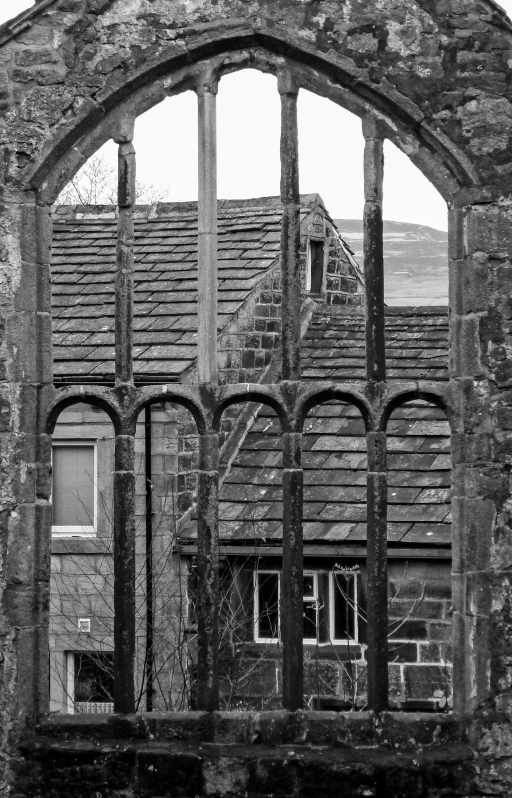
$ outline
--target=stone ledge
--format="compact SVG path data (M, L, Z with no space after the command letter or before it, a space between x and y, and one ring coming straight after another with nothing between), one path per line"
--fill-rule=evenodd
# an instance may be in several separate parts
M341 713L320 711L316 712L288 712L281 710L265 712L216 712L212 713L190 712L157 712L134 715L56 715L43 718L37 727L35 741L41 737L65 743L69 741L134 740L228 744L258 746L302 745L307 746L331 746L339 748L381 748L406 750L410 748L465 744L468 740L466 719L460 716L425 713L374 712Z

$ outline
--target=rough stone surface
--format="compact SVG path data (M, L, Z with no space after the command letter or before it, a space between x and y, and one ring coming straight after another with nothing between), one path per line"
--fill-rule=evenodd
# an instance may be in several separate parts
M42 0L0 30L0 146L4 154L0 183L0 348L2 415L0 514L2 612L0 616L2 788L13 779L21 729L46 707L46 632L48 565L48 517L41 413L36 412L36 393L42 402L52 400L49 309L49 205L74 172L110 135L121 103L137 112L189 85L203 57L225 58L228 67L253 65L275 72L291 57L298 82L363 115L376 109L386 133L432 181L450 206L451 337L449 410L453 426L454 626L455 711L469 714L470 742L478 768L469 774L459 747L447 766L415 742L409 758L402 738L375 763L365 750L357 765L347 765L347 757L308 754L301 763L284 751L267 766L243 768L222 780L218 763L205 768L197 750L177 752L172 773L191 772L194 791L216 795L217 788L266 794L269 783L283 785L280 792L327 794L345 777L347 794L393 795L506 795L512 793L511 698L510 669L511 643L510 417L512 410L510 345L512 218L512 163L510 65L511 23L493 0L414 0L358 0L342 4L328 0L186 0ZM26 744L27 756L44 750L42 767L22 770L18 795L91 795L99 777L96 750L80 743L74 753L48 753L43 739ZM180 783L155 778L155 764L167 760L159 749L137 754L131 747L104 754L100 783L121 785L136 758L140 795L177 794ZM119 410L130 398L128 390L111 400ZM232 749L221 754L230 764L244 758ZM123 787L105 787L106 794L117 795Z

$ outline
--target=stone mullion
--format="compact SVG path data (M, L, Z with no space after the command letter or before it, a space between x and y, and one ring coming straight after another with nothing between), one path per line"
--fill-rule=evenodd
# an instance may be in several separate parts
M489 264L495 244L489 231L495 225L503 225L498 249L510 252L510 239L504 231L509 231L509 218L491 206L478 206L449 210L450 339L449 358L451 398L456 423L451 436L452 476L452 565L454 710L462 714L474 709L489 697L493 675L491 650L504 645L499 623L494 625L494 642L491 636L493 631L492 604L493 565L502 570L501 559L508 561L508 546L494 528L496 521L496 497L509 480L507 471L494 462L491 430L499 426L492 416L502 399L494 382L491 390L487 377L497 365L482 362L490 348L479 325L487 321L488 306L498 307L508 293L505 282L491 285ZM498 605L508 600L500 574L497 581Z
M363 120L363 134L365 139L364 158L364 195L365 199L363 225L363 251L365 286L366 330L366 362L367 378L370 382L386 380L385 346L384 279L383 236L382 204L383 200L383 137L380 133L378 126L370 116Z
M45 608L49 607L52 508L50 503L51 491L51 456L52 436L45 432L43 418L43 408L49 395L53 390L53 363L51 309L51 255L52 227L51 206L42 202L36 206L36 271L37 313L37 364L38 370L37 424L35 491L35 522L36 544L34 550L35 572L35 605L38 609L39 617L36 621L35 662L40 663L35 686L36 696L35 708L38 715L48 711L49 686L49 670L47 666L47 655L49 644L49 611Z
M5 213L1 232L7 243L2 256L7 262L3 296L5 327L3 340L6 371L2 378L12 380L11 390L2 390L6 425L2 455L4 463L5 550L9 552L2 578L4 584L3 609L7 623L14 629L5 646L5 663L17 661L17 671L13 671L18 684L16 713L20 719L48 711L48 609L51 513L49 504L50 440L42 428L42 407L52 381L52 354L49 277L51 238L50 206L38 206L34 192L18 193L10 186L4 186L3 205ZM47 286L43 292L42 272ZM11 401L17 405L16 411L10 405Z
M129 429L115 436L114 507L114 540L113 545L114 567L114 711L124 713L131 713L135 711L135 624L136 602L135 580L136 572L135 547L135 515L136 493L135 458L135 430Z
M114 569L114 711L124 713L135 712L135 622L136 600L135 579L136 571L135 536L136 521L135 514L136 499L135 456L135 429L122 425L115 438L114 503L114 536L113 547ZM115 304L115 383L119 391L119 399L124 406L133 388L134 222L133 218L136 190L134 138L134 117L122 117L113 138L118 145L118 217L116 259Z
M279 75L278 88L281 98L281 132L280 147L281 169L281 194L282 212L281 235L282 313L281 339L282 353L282 379L294 381L300 379L300 346L301 336L300 317L301 297L300 274L300 208L297 107L298 89L290 72L285 72Z
M283 438L283 555L281 589L280 625L283 650L283 707L289 710L300 710L303 706L303 530L302 526L303 500L302 433L284 433Z
M217 160L216 137L216 102L217 84L215 80L209 81L205 79L199 82L196 88L198 99L198 380L200 384L217 384L217 225Z
M116 385L133 383L133 300L134 285L133 281L134 261L134 232L133 209L136 198L136 174L135 151L133 147L134 120L125 120L120 126L115 139L119 146L118 151L118 219L116 261L115 302L115 373Z
M367 625L368 705L371 710L378 711L385 709L388 704L388 574L387 549L387 482L386 459L386 434L382 432L367 433L367 456L368 462L367 485Z
M219 703L219 611L218 528L219 462L219 434L211 432L199 435L199 456L197 506L198 524L198 578L197 601L198 643L198 678L197 697L199 710L210 711L218 709Z

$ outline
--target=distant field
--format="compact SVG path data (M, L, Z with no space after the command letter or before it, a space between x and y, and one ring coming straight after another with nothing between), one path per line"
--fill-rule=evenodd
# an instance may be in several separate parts
M448 291L447 232L420 225L389 221L384 221L385 299L387 305L448 305ZM357 261L362 265L363 246L362 233L362 220L334 219L342 237L354 252Z

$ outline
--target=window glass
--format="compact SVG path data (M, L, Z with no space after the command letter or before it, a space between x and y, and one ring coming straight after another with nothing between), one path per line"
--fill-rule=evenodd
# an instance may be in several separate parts
M356 599L356 575L353 573L345 573L341 572L332 574L333 582L333 634L334 640L355 640L357 636L356 625L357 610Z
M315 574L304 574L303 583L303 592L304 598L316 598Z
M95 523L95 490L94 467L94 445L53 445L53 476L52 497L53 527L74 527L79 528L93 528Z
M310 266L309 289L312 293L318 294L321 293L323 278L324 254L324 245L323 241L310 241Z
M304 602L303 607L303 638L306 640L317 640L318 618L317 587L317 574L304 574L303 589L303 598Z
M279 635L279 573L264 573L258 573L258 638L277 639Z
M101 702L113 702L113 689L114 685L113 670L113 654L108 652L74 653L74 701L78 703Z

